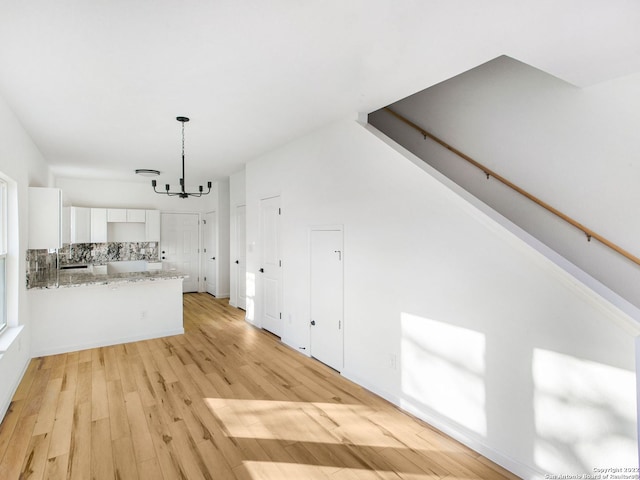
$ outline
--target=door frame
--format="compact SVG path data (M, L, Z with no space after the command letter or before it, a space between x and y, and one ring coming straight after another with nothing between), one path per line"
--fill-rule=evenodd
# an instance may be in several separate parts
M333 225L314 225L308 227L308 252L309 284L308 288L309 296L308 312L307 316L308 320L308 356L319 362L312 354L312 327L310 323L311 319L312 277L312 232L317 231L339 231L342 235L342 321L341 336L340 340L342 344L342 368L340 372L344 371L344 335L346 322L344 300L345 296L344 294L345 284L344 277L345 265L344 242L345 230L343 224L335 224Z
M204 279L207 273L207 263L208 255L204 255L204 251L206 247L205 242L205 236L206 228L204 227L207 214L216 213L215 237L216 235L215 246L215 253L216 261L217 263L219 258L218 225L218 210L216 209L201 212L199 222L200 230L199 234L200 242L198 253L199 251L201 287L199 283L199 292L204 292L208 293L206 282ZM218 268L216 263L215 279L216 291L216 295L212 294L217 297L219 275L218 274Z
M234 204L231 211L232 224L230 227L230 305L236 308L243 309L246 313L246 283L247 261L247 244L246 240L247 236L247 202ZM245 239L243 247L244 253L244 267L243 274L245 278L245 305L241 306L239 301L240 281L240 276L238 275L239 265L234 262L239 259L240 252L238 248L238 210L241 206L245 208L244 235Z

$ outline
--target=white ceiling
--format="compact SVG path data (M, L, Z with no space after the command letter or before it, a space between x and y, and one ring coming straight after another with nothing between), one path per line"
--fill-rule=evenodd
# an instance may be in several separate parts
M134 168L161 169L160 183L174 182L180 175L180 125L174 118L180 114L192 118L185 128L187 184L194 184L228 175L240 169L246 161L336 119L379 108L505 53L581 87L640 71L640 3L636 0L315 0L0 0L0 91L58 176L147 180L133 175Z

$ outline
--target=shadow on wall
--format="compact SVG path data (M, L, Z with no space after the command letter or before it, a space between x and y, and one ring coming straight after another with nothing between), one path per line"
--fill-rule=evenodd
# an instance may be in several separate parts
M483 333L406 313L401 314L401 376L402 406L429 412L446 423L479 439L490 437L492 431L510 429L515 442L518 438L518 429L523 425L532 425L535 433L529 454L536 467L549 474L593 474L595 468L631 466L637 465L636 412L636 381L634 372L540 348L522 352L522 357L530 360L529 378L522 378L522 383L497 387L486 379L496 374L490 370L495 365L487 361L487 344L492 345ZM491 404L506 404L526 398L530 405L511 405L508 410L503 408L498 418L489 414ZM518 395L505 399L505 391L526 387L532 384L533 394L529 396ZM492 426L492 420L501 424Z

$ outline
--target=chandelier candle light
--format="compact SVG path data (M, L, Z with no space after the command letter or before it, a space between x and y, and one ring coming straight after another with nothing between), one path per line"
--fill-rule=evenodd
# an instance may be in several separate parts
M186 192L185 187L185 165L184 142L184 123L190 121L188 117L179 116L175 119L182 123L182 178L180 178L180 191L174 192L170 191L170 185L165 183L165 191L160 191L156 190L157 182L156 180L152 180L152 186L155 192L159 194L165 194L169 196L178 196L181 198L187 198L190 196L199 197L210 193L212 185L211 181L206 182L208 190L205 192L201 184L198 188L199 192Z

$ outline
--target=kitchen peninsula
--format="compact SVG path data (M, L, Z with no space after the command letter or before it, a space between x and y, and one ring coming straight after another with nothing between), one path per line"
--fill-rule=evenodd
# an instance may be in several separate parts
M32 282L27 293L31 310L32 326L31 333L33 356L41 356L179 334L183 334L182 289L183 275L174 271L154 270L150 271L98 274L70 272L60 269L57 273L57 283L53 284L49 279L39 286L37 281Z
M161 232L159 211L139 208L100 208L80 206L63 206L63 195L61 189L53 188L29 187L29 248L26 253L26 276L30 318L31 349L33 356L49 355L184 333L183 325L182 286L184 275L176 271L163 269L158 253Z

